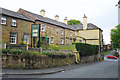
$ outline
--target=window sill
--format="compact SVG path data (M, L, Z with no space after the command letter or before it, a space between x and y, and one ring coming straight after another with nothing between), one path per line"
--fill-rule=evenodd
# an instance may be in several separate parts
M16 43L10 43L10 45L16 45Z
M10 27L14 27L17 28L17 26L10 25L12 26Z
M0 24L6 26L8 25L6 24Z

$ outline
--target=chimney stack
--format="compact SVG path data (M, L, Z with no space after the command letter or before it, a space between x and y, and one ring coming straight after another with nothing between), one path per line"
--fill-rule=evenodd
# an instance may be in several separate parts
M66 25L67 23L67 17L65 17L64 22Z
M45 17L45 10L43 8L40 12L40 15L44 17Z
M86 30L87 28L87 17L84 13L83 22L83 29Z
M55 20L59 22L59 16L57 14L55 17Z

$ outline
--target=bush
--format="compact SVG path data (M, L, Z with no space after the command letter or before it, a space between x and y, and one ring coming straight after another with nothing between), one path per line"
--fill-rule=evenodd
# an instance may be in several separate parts
M114 56L119 57L119 56L118 52L115 52Z
M99 53L99 46L97 45L92 45L84 43L72 43L76 45L76 48L78 52L79 52L81 56L87 56L94 55Z
M75 45L59 45L51 44L50 46L49 44L49 49L56 50L70 50L74 51L75 49Z
M75 56L74 54L70 53L68 53L68 56L71 58Z

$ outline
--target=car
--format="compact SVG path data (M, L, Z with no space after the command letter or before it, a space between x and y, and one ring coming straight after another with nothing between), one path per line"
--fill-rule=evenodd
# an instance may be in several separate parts
M117 59L117 57L115 56L107 56L108 59Z

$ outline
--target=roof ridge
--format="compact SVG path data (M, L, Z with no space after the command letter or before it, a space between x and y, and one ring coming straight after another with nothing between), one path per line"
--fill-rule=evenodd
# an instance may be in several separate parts
M2 10L2 14L13 17L25 20L30 21L34 21L30 19L17 12L7 9L0 7Z
M51 23L51 24L60 26L68 29L75 30L75 28L73 26L74 29L71 28L73 27L70 27L66 24L62 22L59 22L55 20L48 17L44 17L39 14L34 13L23 9L21 8L19 8L25 11L26 12L30 13L32 15L33 13L33 16L36 15L36 20L37 20L41 19L39 17L43 18L44 19L49 19L45 21L46 20L42 20L48 23ZM37 18L37 16L38 16L38 17ZM53 21L54 22L52 22L52 21Z
M64 22L59 22L53 19L48 17L44 17L39 14L31 12L27 10L25 10L21 8L19 8L27 12L40 16L44 18L50 19L59 23L63 23ZM64 24L66 25L65 22Z

